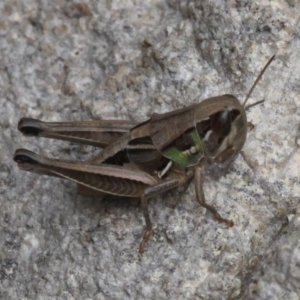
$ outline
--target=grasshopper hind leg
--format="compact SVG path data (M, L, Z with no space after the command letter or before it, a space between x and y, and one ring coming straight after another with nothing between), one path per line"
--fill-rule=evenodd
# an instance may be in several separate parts
M195 179L194 177L195 182L196 198L198 203L212 213L215 219L216 220L221 223L225 223L228 227L232 227L234 225L233 221L223 218L220 215L214 207L206 203L204 194L203 189L203 179L202 168L200 167L201 168L196 168L195 175Z

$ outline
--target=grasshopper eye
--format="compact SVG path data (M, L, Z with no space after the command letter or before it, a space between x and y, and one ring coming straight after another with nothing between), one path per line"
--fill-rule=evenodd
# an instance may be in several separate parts
M214 133L215 134L220 137L224 137L228 135L231 129L232 119L230 111L225 110L216 113L211 116L210 121L211 128Z
M214 134L219 137L225 137L230 133L232 126L233 121L234 121L239 114L240 114L238 110L230 110L232 111L227 110L223 110L214 114L210 117L210 126Z

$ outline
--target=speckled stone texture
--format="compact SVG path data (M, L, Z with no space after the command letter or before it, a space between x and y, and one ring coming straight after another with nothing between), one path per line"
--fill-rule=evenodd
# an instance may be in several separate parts
M217 1L167 0L113 1L104 0L77 2L60 0L48 1L5 1L0 1L0 124L1 128L0 201L0 299L273 299L300 299L300 219L299 215L300 189L300 82L299 1ZM156 236L147 246L147 251L141 256L137 250L145 225L139 201L111 197L101 200L77 195L74 183L55 178L22 172L12 160L14 151L21 147L54 157L86 160L98 151L94 148L66 142L24 137L17 129L18 118L26 116L48 121L106 119L133 119L141 122L155 112L161 113L195 103L212 96L228 93L234 94L242 101L265 63L274 54L278 55L254 91L250 102L266 99L264 103L251 109L247 118L255 127L249 134L243 152L252 169L240 155L226 175L217 179L207 173L205 192L208 202L216 206L222 215L234 221L235 226L229 229L215 222L210 214L196 203L193 184L185 191L170 192L150 200L151 217L156 229Z

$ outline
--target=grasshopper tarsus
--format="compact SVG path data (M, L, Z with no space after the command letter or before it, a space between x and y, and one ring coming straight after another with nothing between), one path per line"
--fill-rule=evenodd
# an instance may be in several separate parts
M225 223L228 227L232 227L234 226L234 222L231 220L226 219L221 217L217 211L212 207L215 211L213 215L214 215L215 220L219 222L220 223Z
M146 244L150 239L153 235L153 229L147 229L146 227L146 230L144 234L143 238L139 246L139 253L141 253L141 254L145 252L145 246Z
M232 227L234 226L234 222L231 220L226 219L220 216L220 215L214 207L205 203L201 202L200 205L207 209L210 213L212 213L215 220L220 223L225 223L228 227Z
M234 226L234 222L232 220L228 220L228 224L227 222L228 227L233 227Z

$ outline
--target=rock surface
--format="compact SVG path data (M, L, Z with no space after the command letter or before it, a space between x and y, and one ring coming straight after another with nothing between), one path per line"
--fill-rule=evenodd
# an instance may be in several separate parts
M4 0L0 5L0 112L1 140L0 189L1 193L0 228L0 299L300 299L300 225L299 216L300 188L300 147L299 138L300 110L299 1L195 1L189 0L103 1L28 1L16 4ZM275 53L276 58L257 86L250 101L265 99L264 103L249 110L248 119L255 127L248 135L243 154L252 168L239 155L226 176L216 180L208 174L205 184L206 200L216 206L222 215L234 221L235 226L229 229L215 222L210 215L196 203L193 183L186 192L174 191L150 200L151 221L156 225L156 236L147 246L147 251L141 256L137 251L144 227L142 212L137 201L110 198L102 200L79 196L72 182L21 172L12 159L15 149L22 147L54 157L77 159L85 159L97 152L94 148L65 142L24 137L17 129L18 119L27 116L48 121L106 119L133 119L141 122L154 113L162 113L198 102L208 97L229 93L235 95L242 101L265 63Z

